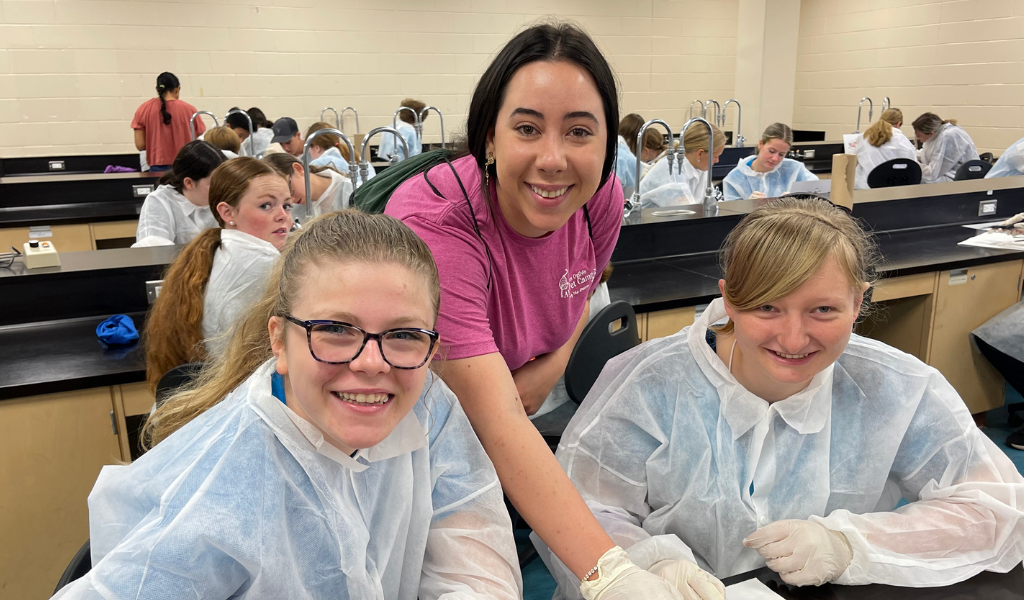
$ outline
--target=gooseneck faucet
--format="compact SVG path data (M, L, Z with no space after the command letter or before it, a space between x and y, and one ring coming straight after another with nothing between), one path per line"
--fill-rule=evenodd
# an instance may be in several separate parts
M872 119L873 115L873 102L869 97L865 97L860 100L858 107L858 111L857 124L856 129L854 133L860 133L861 115L862 107L864 102L867 101L869 104L869 111L868 122L870 123Z
M254 137L253 123L251 118L246 111L237 108L229 111L225 116L225 123L227 123L227 119L233 114L242 114L247 119L250 143L250 147L253 148L255 142ZM253 156L258 159L262 158L262 153L258 155Z
M740 148L744 147L745 139L741 134L742 107L739 101L735 99L730 99L723 105L720 128L724 129L726 121L726 112L729 105L733 103L737 106L737 114L736 133L734 141L734 147Z
M642 162L641 158L645 133L648 128L654 125L659 125L667 131L670 139L670 144L669 148L666 152L666 159L668 162L669 173L671 176L672 168L672 164L675 157L675 151L671 142L673 134L671 128L665 121L658 119L653 119L644 123L638 132L636 144L637 152L635 165L636 183L632 196L624 205L624 218L629 216L635 210L640 210L641 204L639 189L639 183L641 178L642 168Z
M891 102L889 97L885 96L883 99L881 109L883 113L887 109L891 108Z
M404 106L400 106L395 112L393 116L393 123L392 130L397 132L398 123L397 123L399 114L403 111L407 111L411 112L414 118L414 128L422 146L422 126L419 114L412 108ZM390 160L390 164L393 166L402 160L398 158L397 145L397 141L394 142L395 151ZM396 136L403 139L403 144L406 150L405 158L410 158L408 144L404 142L404 138L400 135ZM371 131L375 131L381 128L377 128Z
M323 116L326 111L332 111L335 115L336 129L341 129L341 120L339 114L337 110L331 107L326 107L320 111L319 121L323 122Z
M309 163L311 142L318 137L322 135L332 134L337 136L344 142L348 149L350 157L354 157L354 150L352 144L344 133L337 129L325 128L314 132L305 141L303 149L302 162L304 173L305 199L304 208L304 220L311 216L311 209L313 201L311 197L311 173ZM356 174L356 168L353 160L349 164L350 177L352 181L354 191L357 185Z
M712 103L715 105L716 109L714 121L716 124L720 122L721 118L721 113L722 111L721 106L717 100L709 99L703 106L701 117L707 120L707 115L708 109Z
M220 124L213 112L207 111L196 111L191 117L189 122L191 141L195 141L196 139L195 129L194 122L196 118L200 115L206 115L210 117L214 120L215 126L220 126Z
M360 130L359 120L359 116L357 110L350 106L346 106L348 107L343 108L341 112L342 117L341 121L341 125L340 129L344 130L344 116L347 111L351 111L355 115L356 127L356 133L358 134Z
M718 213L717 201L712 183L712 170L714 159L713 151L714 137L712 126L705 118L694 118L686 122L681 130L680 135L680 140L683 140L686 132L690 126L697 124L702 124L707 130L708 137L707 160L707 168L705 180L705 190L702 202L704 216L712 216Z
M694 99L696 100L692 100L689 106L688 119L693 118L693 108L694 102L703 109L704 105L703 101L699 99Z
M443 115L438 108L431 106L427 106L421 110L418 116L418 119L420 123L420 131L422 135L422 123L425 116L428 111L432 110L436 112L440 120L441 140L442 149L445 147L445 133ZM421 138L421 145L422 143L422 136Z
M369 131L363 139L361 147L361 155L362 159L359 163L359 174L363 184L367 182L369 174L369 164L367 158L367 151L370 139L378 133L388 133L394 135L402 144L408 157L409 153L409 148L407 142L395 128L385 127L377 127ZM397 144L395 154L397 155Z

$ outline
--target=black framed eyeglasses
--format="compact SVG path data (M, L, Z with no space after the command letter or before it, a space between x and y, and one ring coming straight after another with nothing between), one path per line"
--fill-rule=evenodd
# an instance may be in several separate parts
M370 333L356 326L344 322L329 320L301 320L289 315L284 315L285 319L305 329L310 352L315 360L329 364L346 364L356 359L371 339L376 340L383 360L393 367L400 369L416 369L423 366L429 359L440 335L435 331L416 328L397 328L378 333Z

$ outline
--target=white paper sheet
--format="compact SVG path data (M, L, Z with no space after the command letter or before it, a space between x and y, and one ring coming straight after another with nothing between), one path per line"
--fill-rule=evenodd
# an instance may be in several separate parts
M736 584L731 585L726 588L726 596L727 600L784 600L781 596L772 591L755 577Z
M1013 236L1008 233L990 231L975 236L959 243L960 246L970 246L995 249L1024 250L1024 238L1017 236Z

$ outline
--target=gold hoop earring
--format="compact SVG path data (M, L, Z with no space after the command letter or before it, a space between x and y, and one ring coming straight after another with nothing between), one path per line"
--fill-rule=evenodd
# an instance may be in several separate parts
M484 167L484 171L485 187L489 190L489 170L491 166L495 164L495 159L493 154L488 154L486 160Z

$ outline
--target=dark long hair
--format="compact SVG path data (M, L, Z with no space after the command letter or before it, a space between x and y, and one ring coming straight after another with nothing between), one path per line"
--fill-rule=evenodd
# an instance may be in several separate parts
M190 178L196 181L210 176L215 169L226 160L222 152L207 141L195 140L183 146L176 156L169 171L160 178L159 185L170 185L182 194L185 178Z
M171 115L166 110L166 101L164 94L180 87L180 83L178 79L173 73L167 72L163 72L157 78L156 88L161 101L161 114L164 125L170 124L171 120Z
M257 107L252 107L246 111L249 115L253 122L254 130L258 128L273 128L273 122L269 121L261 109Z
M495 126L508 84L518 69L532 62L562 60L575 64L589 73L594 80L603 105L607 137L605 155L601 181L603 185L611 173L617 144L618 112L617 82L605 58L589 36L576 26L566 23L536 25L525 30L509 41L489 66L479 81L472 98L467 119L467 140L469 153L473 155L481 169L486 164L487 135ZM492 164L490 175L496 178L496 172Z

